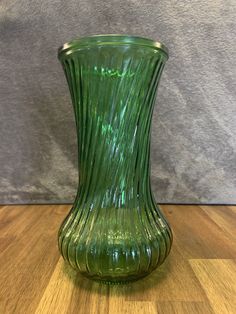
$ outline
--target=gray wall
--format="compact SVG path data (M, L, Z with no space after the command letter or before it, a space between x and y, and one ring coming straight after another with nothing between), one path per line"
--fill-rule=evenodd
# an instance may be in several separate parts
M144 36L163 41L170 49L170 57L162 77L152 125L152 182L157 201L161 202L202 203L236 203L236 88L235 83L236 67L236 4L235 0L152 1L130 0L52 0L0 0L0 108L1 112L0 135L0 203L7 203L72 201L76 192L77 180L76 152L77 153L75 128L71 102L63 72L56 56L58 46L69 40L83 35L103 33L125 33Z

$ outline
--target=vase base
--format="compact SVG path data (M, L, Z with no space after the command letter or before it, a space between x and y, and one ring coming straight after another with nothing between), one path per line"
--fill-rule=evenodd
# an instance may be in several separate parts
M96 282L107 285L123 285L131 283L143 278L149 275L155 270L157 269L165 262L166 258L162 259L155 267L150 268L147 270L139 273L135 273L125 274L121 275L115 272L110 271L110 273L108 274L91 274L93 273L79 271L75 266L70 264L75 271L79 274L86 278L95 282ZM166 257L170 254L168 252Z

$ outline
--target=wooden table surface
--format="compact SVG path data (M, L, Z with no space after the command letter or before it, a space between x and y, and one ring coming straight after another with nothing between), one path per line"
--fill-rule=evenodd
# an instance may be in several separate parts
M236 313L236 268L235 264L236 248L235 232L236 228L236 206L202 206L166 205L161 207L172 227L174 236L172 251L164 264L150 275L139 281L125 285L107 285L94 282L79 275L66 264L60 256L57 247L57 233L59 226L70 207L69 205L24 205L20 206L0 206L0 310L0 314L11 313L23 314L42 313L58 314L69 313L79 313L83 314L92 313L110 314L123 313L163 313L167 314L176 313L205 313Z

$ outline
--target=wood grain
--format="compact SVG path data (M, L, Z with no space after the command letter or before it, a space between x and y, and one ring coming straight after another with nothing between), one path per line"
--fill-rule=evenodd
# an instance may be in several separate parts
M233 260L218 260L220 259L212 260L214 259L208 260L201 259L199 260L190 260L190 263L205 292L212 307L216 313L236 313L236 287L235 282L236 266Z
M236 309L234 300L236 293L236 269L234 260L236 253L235 235L236 225L236 206L204 206L166 205L161 207L173 229L174 241L171 253L164 264L150 275L139 281L125 285L106 285L94 282L78 274L65 263L58 253L57 244L57 232L62 220L70 208L70 205L23 205L19 206L0 206L0 313L37 314L80 313L84 314L149 313L169 314L174 313L212 313L236 313Z

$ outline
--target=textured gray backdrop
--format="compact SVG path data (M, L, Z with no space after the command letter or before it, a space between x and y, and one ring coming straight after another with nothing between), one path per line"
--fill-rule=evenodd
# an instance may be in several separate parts
M112 0L108 1L96 0L0 0L0 108L1 112L0 135L0 203L56 202L73 201L77 184L77 151L74 118L69 94L63 72L57 58L57 48L64 42L83 35L103 33L125 33L144 36L162 41L169 47L170 57L162 77L152 125L152 183L157 201L162 202L201 203L236 203L236 63L236 0L185 0L181 1L171 0Z

